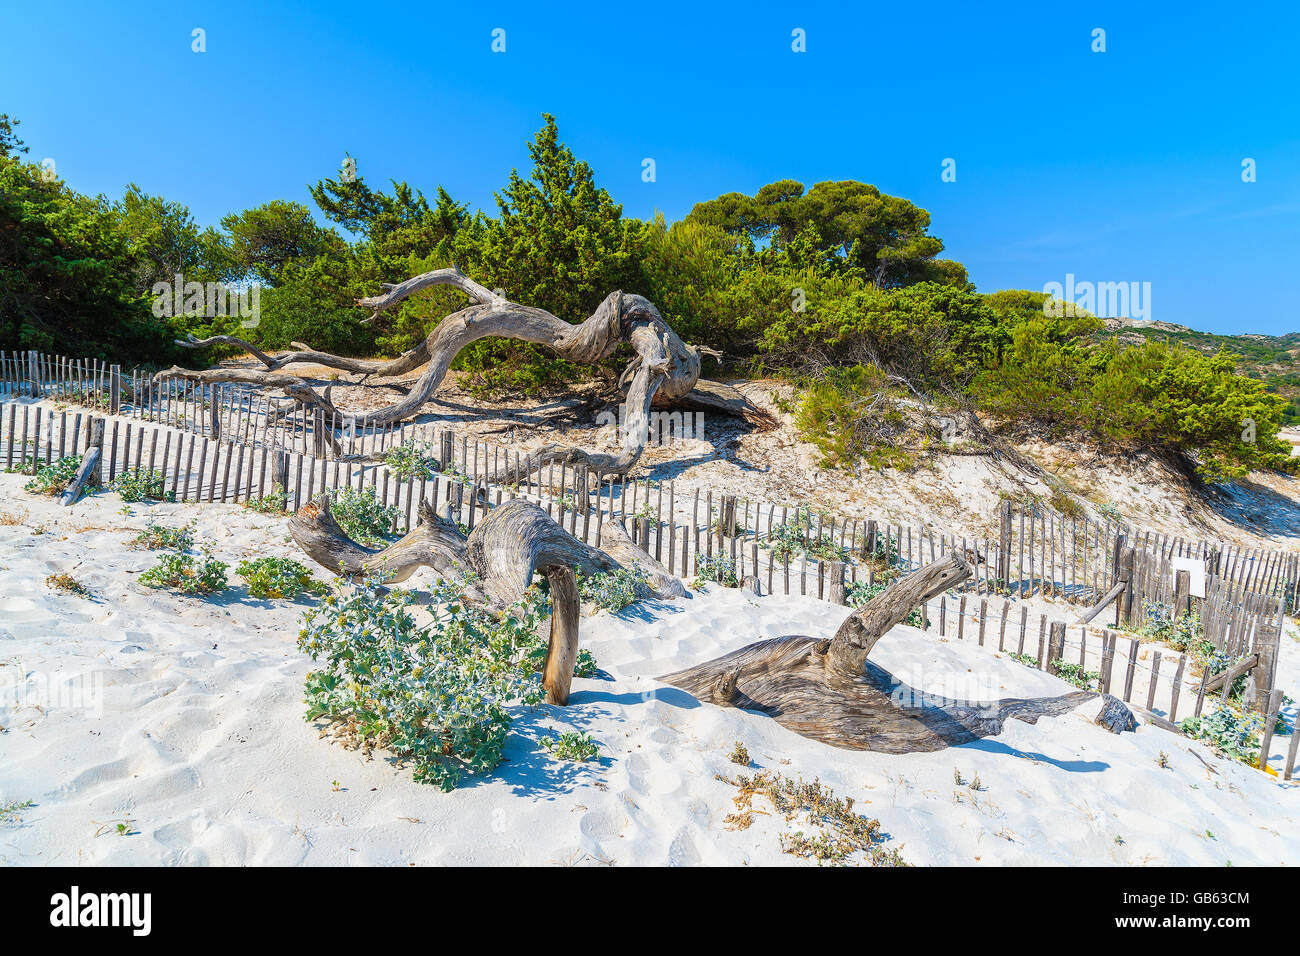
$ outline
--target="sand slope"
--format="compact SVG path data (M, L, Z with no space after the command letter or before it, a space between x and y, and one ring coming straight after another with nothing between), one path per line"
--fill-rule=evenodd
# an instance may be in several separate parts
M295 555L281 520L229 506L134 505L125 517L117 495L105 494L65 510L23 494L19 476L0 475L0 510L25 519L0 531L0 802L32 799L20 822L0 823L0 861L9 864L791 864L777 843L785 821L760 814L744 832L725 828L735 789L715 777L740 771L726 756L742 740L757 766L824 782L874 817L909 862L921 864L1274 864L1300 861L1295 790L1156 728L1116 737L1091 724L1095 706L1032 726L1013 721L1002 736L936 754L893 756L841 751L805 740L758 715L706 706L652 678L771 635L831 633L844 612L800 597L757 599L718 587L675 604L644 604L583 619L582 638L611 680L576 680L572 706L520 713L503 767L448 794L412 781L409 771L327 742L302 717L302 680L310 664L293 646L302 605L250 599L240 583L219 600L205 600L149 590L135 580L155 555L125 548L126 532L153 519L196 523L196 535L226 561L266 554ZM901 626L873 650L873 660L926 691L980 698L1063 693L1064 683L979 647L949 643ZM603 747L599 766L556 762L535 745L541 734L572 728L590 731ZM65 571L93 589L91 600L48 590L44 578ZM979 791L955 783L954 772L982 783Z

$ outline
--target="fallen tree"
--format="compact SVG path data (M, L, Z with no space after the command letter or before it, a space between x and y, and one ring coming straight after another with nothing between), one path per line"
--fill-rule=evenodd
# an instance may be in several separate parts
M718 659L658 678L708 703L762 712L799 735L843 748L891 753L931 752L1001 733L1005 721L1012 718L1035 724L1039 717L1060 715L1098 696L1086 691L1039 699L1007 699L978 704L935 698L903 684L865 659L878 640L916 606L970 577L970 568L959 554L950 553L947 558L906 576L849 616L829 640L797 634L755 643Z
M419 346L390 361L351 359L311 350L299 343L300 350L274 358L235 336L219 336L177 342L186 348L222 344L245 349L262 363L264 368L189 370L175 366L156 374L155 380L178 378L197 383L237 382L276 388L306 404L338 415L349 429L403 422L419 413L440 386L457 354L468 344L487 337L506 337L545 346L570 362L589 366L609 358L620 345L627 344L637 353L618 379L626 411L622 448L616 455L551 443L489 476L489 481L517 482L550 463L584 466L597 476L626 474L639 460L648 439L650 409L657 405L688 408L738 416L760 427L773 427L774 419L730 386L700 382L701 355L710 352L689 346L671 329L651 302L639 295L616 291L609 294L586 321L573 325L540 308L517 304L491 292L453 267L431 271L386 288L381 295L358 300L358 305L372 309L371 319L425 289L446 285L463 291L473 303L445 317ZM425 371L405 396L384 408L352 415L339 413L327 394L319 393L304 379L282 372L288 365L310 363L371 377L401 375L425 365Z
M641 570L654 597L673 598L685 595L685 586L653 558L635 545L616 521L610 521L602 526L599 550L571 536L536 504L514 498L492 509L468 536L451 520L438 517L428 502L420 502L418 524L399 540L380 549L365 548L349 537L339 526L330 512L330 499L327 493L302 506L289 520L290 535L312 560L343 577L378 576L386 583L405 582L419 567L430 567L441 579L456 584L468 599L499 610L523 596L538 572L548 577L552 605L551 632L543 678L549 703L566 704L578 643L579 598L575 573L590 576L623 568Z

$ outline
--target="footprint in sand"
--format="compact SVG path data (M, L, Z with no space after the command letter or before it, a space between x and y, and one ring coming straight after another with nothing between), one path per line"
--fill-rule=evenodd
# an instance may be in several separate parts
M701 858L688 829L683 826L674 837L669 847L668 856L668 866L695 866L701 863Z

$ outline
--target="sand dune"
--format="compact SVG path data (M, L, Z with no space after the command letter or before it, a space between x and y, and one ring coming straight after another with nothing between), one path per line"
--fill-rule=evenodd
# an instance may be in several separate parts
M736 788L720 779L741 771L726 755L741 740L757 767L825 783L881 822L890 844L915 864L1275 864L1300 862L1294 788L1150 726L1117 737L1092 724L1096 705L1032 726L1012 721L1003 735L939 753L899 756L842 751L805 740L759 715L704 705L653 677L786 632L830 635L844 611L805 597L758 598L718 587L676 603L645 603L584 618L581 635L609 679L575 680L572 707L520 711L504 766L449 793L412 782L410 771L330 743L303 719L302 682L310 663L294 646L302 605L249 598L240 581L223 597L206 600L150 590L135 580L155 555L126 548L125 539L149 519L196 523L196 536L224 560L295 552L280 519L222 505L133 505L125 516L118 496L105 493L66 509L22 493L20 476L0 475L0 509L23 521L0 529L0 804L32 799L20 822L0 823L0 860L7 864L791 864L777 841L786 821L763 814L745 831L725 827ZM984 649L900 626L877 645L871 659L916 687L980 698L1062 693L1065 683ZM535 744L539 735L565 729L586 729L603 745L600 765L559 763ZM52 573L68 573L92 589L90 598L51 591L44 581Z

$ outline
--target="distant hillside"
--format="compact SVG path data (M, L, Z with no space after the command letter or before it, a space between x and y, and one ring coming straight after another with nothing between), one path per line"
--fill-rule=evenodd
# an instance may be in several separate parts
M1238 373L1266 382L1268 390L1289 399L1289 405L1284 414L1287 424L1300 426L1300 331L1278 336L1255 334L1225 335L1203 332L1172 323L1158 322L1140 326L1113 319L1106 319L1107 332L1117 334L1122 343L1138 344L1144 339L1182 343L1211 355L1223 348L1238 357Z

